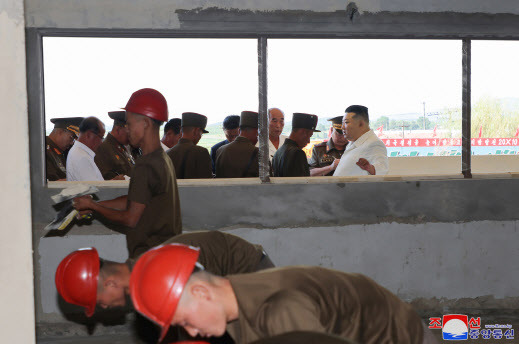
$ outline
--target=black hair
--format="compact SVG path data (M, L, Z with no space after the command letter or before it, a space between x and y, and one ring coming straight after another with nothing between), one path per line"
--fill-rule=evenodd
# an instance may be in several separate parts
M355 113L354 118L356 118L360 117L367 123L369 123L369 119L368 108L364 106L360 105L352 105L348 107L347 107L345 111L345 113Z
M95 133L95 134L99 134L101 130L100 125L101 125L101 121L96 117L91 116L86 118L80 123L79 128L80 133L84 133L88 131L91 131Z
M240 116L234 115L230 115L226 117L223 122L223 128L227 130L230 130L235 129L239 127L240 120Z
M179 118L174 118L170 120L169 120L164 127L164 133L166 133L170 130L173 130L174 134L177 135L180 133L181 127L181 119Z

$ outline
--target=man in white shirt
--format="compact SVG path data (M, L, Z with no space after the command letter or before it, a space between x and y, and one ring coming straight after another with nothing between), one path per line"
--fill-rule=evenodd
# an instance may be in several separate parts
M94 160L96 150L103 141L105 133L105 126L97 117L86 117L81 123L79 127L80 135L70 150L67 157L66 168L67 181L103 181L104 179Z
M181 118L173 118L166 123L164 127L164 132L163 137L161 140L161 145L165 152L171 148L177 144L181 137Z
M382 175L387 174L389 166L386 147L384 144L369 127L369 121L368 108L360 105L352 105L346 109L342 124L342 129L345 137L349 142L333 175L338 176Z
M284 128L284 113L281 109L277 108L272 108L268 110L269 128L269 158L271 161L278 148L283 145L285 140L287 136L281 134ZM259 141L256 145L256 147L259 147Z

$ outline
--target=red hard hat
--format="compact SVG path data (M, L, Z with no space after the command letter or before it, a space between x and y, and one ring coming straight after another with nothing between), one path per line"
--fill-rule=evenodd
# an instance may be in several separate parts
M100 264L98 252L95 248L83 248L71 253L63 259L56 270L55 281L56 286L59 293L66 302L84 307L86 315L89 317L93 315L96 306L97 288Z
M163 122L168 122L168 108L166 99L159 91L149 88L145 88L137 91L132 94L124 110L149 117L150 118Z
M173 318L184 287L193 271L199 255L199 249L181 244L166 244L168 245L159 246L148 251L139 258L132 271L130 282L130 292L133 304L136 310L150 320L162 327L159 343L164 338Z

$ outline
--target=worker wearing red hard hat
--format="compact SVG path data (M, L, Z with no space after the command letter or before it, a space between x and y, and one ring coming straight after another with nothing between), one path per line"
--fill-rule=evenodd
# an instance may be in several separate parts
M136 311L162 327L161 338L165 335L170 325L180 325L192 336L210 337L219 336L227 331L236 343L247 343L285 333L296 331L310 331L334 335L360 343L430 343L424 336L424 324L411 305L405 303L389 291L363 275L346 273L319 267L288 267L264 270L259 272L221 277L213 275L197 266L198 250L191 247L179 245L171 245L150 250L140 257L133 270L130 280L130 293Z
M84 307L88 317L93 314L96 304L103 308L121 307L126 305L126 298L129 294L130 273L136 261L130 259L124 263L113 262L99 258L96 248L84 248L75 251L66 256L59 265L56 272L55 281L58 292L66 302ZM274 266L260 245L253 244L235 235L217 231L183 233L166 241L163 245L174 243L180 243L201 248L198 260L209 272L220 276L258 271Z
M130 144L141 149L142 155L137 160L133 169L127 196L122 196L112 200L97 202L90 197L86 196L75 198L73 202L74 207L84 213L93 211L97 212L110 221L129 227L125 231L130 258L135 257L171 237L181 233L182 229L180 206L175 172L171 160L161 147L159 132L160 126L168 120L168 112L167 101L161 93L154 89L146 88L137 91L132 94L125 108L126 112L126 123Z

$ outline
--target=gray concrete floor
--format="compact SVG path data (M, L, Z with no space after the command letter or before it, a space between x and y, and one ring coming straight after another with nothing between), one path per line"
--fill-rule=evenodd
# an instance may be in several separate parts
M62 344L104 344L144 344L144 342L140 341L131 335L107 335L105 336L93 336L83 337L79 336L65 337L49 337L42 339L37 340L37 344L47 344L51 343Z
M113 334L109 335L76 336L58 337L53 337L37 338L37 344L47 344L51 343L62 344L132 344L147 344L147 342L140 340L135 334ZM510 343L519 343L519 319L514 317L513 319L499 318L495 319L495 323L504 324L511 324L513 329L515 330L515 339L509 340L503 338L499 340L493 339L486 339L480 338L476 340L471 340L463 341L463 343L477 344ZM452 343L460 341L442 341L442 334L441 330L432 330L439 343Z

